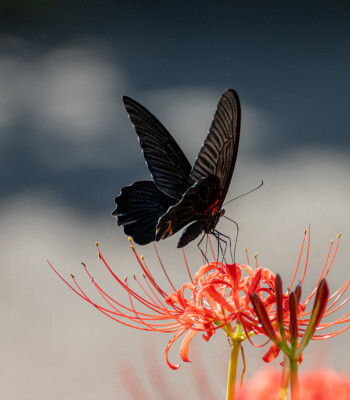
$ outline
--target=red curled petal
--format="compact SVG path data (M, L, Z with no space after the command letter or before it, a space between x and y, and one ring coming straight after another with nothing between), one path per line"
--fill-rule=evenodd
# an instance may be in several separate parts
M302 363L303 359L303 354L302 352L298 360L298 366Z
M202 336L205 341L209 341L211 337L215 334L216 331L213 329L212 328L212 323L205 323L204 322L203 327L205 330L205 332Z
M270 362L276 359L276 358L279 354L280 350L276 345L277 344L273 343L267 353L263 356L263 360L266 362Z
M211 270L216 269L218 265L222 264L221 263L211 262L211 263L203 265L197 272L194 276L194 280L195 284L196 285L200 278L206 275Z
M274 288L275 284L275 281L276 277L274 273L268 269L266 268L262 268L262 276L261 280L267 284L270 288Z
M180 355L181 359L185 362L191 362L188 357L189 349L190 344L192 339L199 333L199 331L191 330L185 335L185 336L181 344L180 349Z
M178 301L177 294L173 292L171 293L164 299L165 303L171 306L175 306L173 305L179 302Z
M171 369L175 370L179 368L180 367L180 363L176 364L171 364L168 359L168 353L172 345L187 329L184 329L176 333L168 343L165 350L165 360L167 364Z

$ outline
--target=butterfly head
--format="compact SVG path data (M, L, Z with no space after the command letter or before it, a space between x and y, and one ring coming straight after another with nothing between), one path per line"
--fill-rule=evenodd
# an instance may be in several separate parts
M205 233L210 233L216 226L220 218L224 215L225 211L223 208L219 208L221 209L217 209L205 220L204 225L204 229Z

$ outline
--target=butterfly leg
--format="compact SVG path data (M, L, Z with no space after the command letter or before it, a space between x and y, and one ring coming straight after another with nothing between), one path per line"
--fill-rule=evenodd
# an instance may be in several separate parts
M225 245L225 249L223 252L223 258L225 258L225 256L227 249L228 243L227 243L228 240L229 244L231 258L231 261L234 262L235 258L232 253L232 242L230 237L221 233L216 230L214 230L214 233L217 238L217 240L224 243ZM237 240L237 236L236 238L234 251L234 255L235 255ZM223 239L223 237L227 239L227 242L226 240Z
M206 263L209 264L209 261L206 255L207 252L208 238L207 234L204 234L201 239L197 245L197 246L203 257ZM205 248L205 254L203 251L200 246L200 245L203 240L206 235L207 237Z
M216 256L217 261L219 261L224 263L226 262L225 255L227 247L227 242L220 237L220 233L218 231L214 230L213 229L210 233L214 236L217 242L217 258ZM221 261L220 260L220 252L222 255ZM223 249L222 242L224 243L224 247Z
M239 233L239 227L237 222L225 216L222 216L226 219L227 219L236 225L237 232L235 241L234 252L233 262L235 261L235 257L237 244ZM230 241L231 256L232 257L231 240ZM223 236L225 236L224 234Z

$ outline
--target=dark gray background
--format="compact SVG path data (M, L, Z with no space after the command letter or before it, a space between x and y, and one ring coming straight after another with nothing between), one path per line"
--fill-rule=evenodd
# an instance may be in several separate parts
M129 1L79 2L50 2L38 1L26 6L3 7L1 30L1 53L4 61L15 59L22 67L22 71L3 66L2 81L3 110L5 122L1 127L1 176L2 198L24 191L44 188L61 197L72 206L90 213L103 214L110 197L123 185L144 172L142 156L132 150L138 146L123 115L113 118L115 111L122 113L121 94L126 93L142 101L147 92L179 88L203 87L213 89L213 104L225 88L233 87L239 92L243 104L248 103L273 119L274 126L258 145L244 150L248 157L259 159L287 157L291 149L301 150L307 147L348 153L350 144L349 129L349 64L350 6L345 2L312 2L296 5L292 2L284 2L283 7L274 2L241 2L223 1L219 3L198 1L158 2ZM82 73L98 74L93 68L103 67L105 62L110 69L106 82L109 98L104 100L109 109L96 110L99 95L83 83L60 81L62 102L72 97L76 103L84 96L99 118L103 119L103 112L107 114L110 123L96 124L97 153L90 156L111 160L109 166L76 165L63 171L58 171L37 154L43 151L48 159L53 151L56 157L74 157L67 150L67 141L59 136L62 131L69 137L69 125L57 120L54 127L51 120L41 121L43 101L51 102L52 114L59 114L60 103L55 104L55 92L50 92L50 78L57 72L69 70L70 64L64 65L64 53L57 62L55 55L68 47L72 50L69 54L75 61L84 63L84 54L75 53L81 46L88 54ZM130 162L113 164L112 160L121 157L121 153L131 151L135 157ZM201 136L189 156L194 159L202 141ZM99 197L90 189L97 181L99 185ZM161 110L152 110L162 119ZM43 100L42 90L49 92ZM89 71L88 59L93 62ZM119 78L114 69L122 72ZM51 75L45 75L50 66Z

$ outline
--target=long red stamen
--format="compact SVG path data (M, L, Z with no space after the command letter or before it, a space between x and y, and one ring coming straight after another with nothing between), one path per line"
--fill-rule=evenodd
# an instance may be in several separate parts
M323 276L326 277L329 271L333 264L335 257L337 253L340 240L341 234L340 232L337 236L337 241L336 248L335 248L333 256L329 266L325 275Z
M337 336L342 333L349 329L350 327L350 325L347 326L342 329L338 331L323 335L313 335L312 339L315 340L322 340L331 338ZM347 320L343 322L349 322L350 320L350 319L347 319Z
M295 269L293 277L289 287L287 291L287 294L289 294L293 285L295 279L299 268L301 259L303 252L305 241L307 231L305 230L304 229L304 234L302 242L301 249L300 251L298 260L297 265Z
M207 235L207 240L209 241L210 249L211 247L212 256L214 261L217 261L215 255L211 240L209 235Z
M315 287L311 293L304 302L306 306L312 298L313 296L316 292L319 284L322 279L326 278L333 264L335 257L337 253L340 240L341 234L337 234L337 242L332 259L328 267L327 269L327 267L328 261L330 256L334 241L332 240L330 243L329 251L328 252L325 263L322 270L318 280L315 286Z
M190 272L186 257L185 252L183 247L182 250L182 251L185 262L186 268L190 279L192 284L194 283L192 277L192 276Z
M86 301L95 306L98 310L102 312L106 315L109 314L109 316L114 315L132 320L133 322L140 323L139 318L128 315L123 313L115 307L113 305L111 302L114 302L127 311L134 313L134 310L124 306L113 299L100 288L94 280L93 281L95 286L103 298L111 308L115 310L115 312L112 311L100 306L92 301L86 296ZM163 316L155 316L151 314L139 313L141 315L145 316L149 320L172 319L174 318L169 318L169 314L168 312ZM160 312L159 308L157 309L151 309L159 314ZM133 296L133 291L129 289L128 294ZM173 324L164 324L161 326L172 326ZM132 326L131 324L127 326ZM113 319L117 320L114 317Z
M258 253L255 253L254 255L255 261L255 265L256 263L255 268L258 269L258 260L257 256L258 258Z
M147 265L141 261L133 245L131 244L130 248L132 249L133 253L137 260L140 266L145 274L148 278L152 284L160 294L164 297L166 297L166 293L157 285L152 275L149 271ZM131 238L129 238L129 242L131 243ZM141 257L144 262L144 259L142 255Z
M152 303L155 307L159 307L162 309L164 309L164 307L161 301L153 290L148 281L146 275L143 275L145 282L147 286L151 292L154 298L154 299L150 296L146 289L144 288L142 284L138 279L136 275L133 275L134 279L137 283L143 292Z
M303 271L303 273L302 277L300 281L300 285L302 286L306 273L307 268L308 264L309 255L310 247L310 242L311 228L309 223L308 230L308 234L307 247L305 263Z
M248 253L248 249L246 247L245 250L247 261L247 265L251 265L250 264Z
M328 302L334 298L337 294L337 296L333 302L333 303L328 306L325 312L324 316L326 316L336 311L349 301L350 297L348 297L344 300L337 307L333 308L340 300L342 297L346 292L350 284L350 278L341 288L330 297Z
M150 328L151 331L153 328L153 326L148 324L144 319L140 317L140 313L137 312L134 306L133 300L131 294L130 296L130 291L128 291L129 296L129 300L134 313L138 319L139 319L142 324ZM126 279L126 285L128 285L128 281Z
M166 271L159 255L158 249L157 248L154 242L152 242L157 255L157 257L162 268L163 272L165 275L169 283L174 291L176 291L176 289L170 279Z

